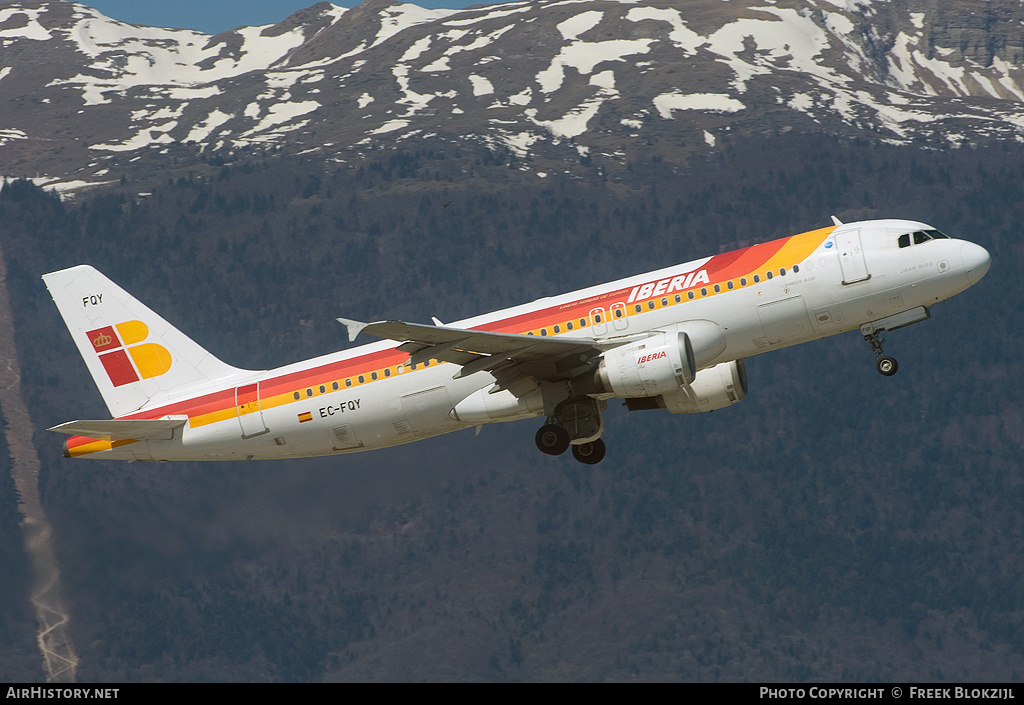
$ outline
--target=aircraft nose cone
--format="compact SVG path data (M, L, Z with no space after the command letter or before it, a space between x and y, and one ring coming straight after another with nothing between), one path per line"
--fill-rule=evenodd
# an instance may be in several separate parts
M969 242L963 244L961 250L965 273L971 285L977 283L988 272L991 262L991 258L989 252L984 248L979 245Z

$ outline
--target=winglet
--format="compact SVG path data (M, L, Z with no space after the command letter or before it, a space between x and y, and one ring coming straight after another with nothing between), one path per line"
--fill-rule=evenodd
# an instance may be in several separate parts
M832 221L835 226L839 226L843 225L843 223L837 216L833 215L832 214L831 219Z
M366 323L339 317L336 320L346 326L348 335L349 341L353 342L357 336L369 323Z
M445 324L440 321L437 317L433 316L432 317L432 322L436 325L434 326L443 327Z

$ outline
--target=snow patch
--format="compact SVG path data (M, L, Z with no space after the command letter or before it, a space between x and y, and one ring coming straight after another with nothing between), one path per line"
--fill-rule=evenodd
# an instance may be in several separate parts
M688 94L674 92L657 95L653 101L655 107L662 118L673 119L673 111L692 110L725 113L730 113L745 109L745 104L725 94L702 93Z
M280 124L286 123L314 111L320 107L320 103L313 101L300 101L296 102L278 103L269 106L267 113L256 126L247 132L244 136L262 132Z
M668 23L672 28L668 36L670 40L679 48L693 52L706 41L704 37L689 29L685 24L679 11L674 9L662 8L639 7L630 9L625 16L628 21L638 22L644 20L654 20Z
M24 140L28 138L27 134L22 130L15 128L5 128L7 129L0 128L0 146L7 144L9 142L19 140Z
M39 17L47 8L33 8L17 7L0 10L0 25L10 20L18 21L19 16L24 18L25 25L0 30L0 41L7 39L27 39L37 41L45 41L52 38L51 33L38 21Z
M410 3L402 3L390 6L384 9L381 14L381 27L369 48L376 47L407 28L428 22L435 21L458 12L457 10L443 9L434 10L426 9Z
M564 39L569 40L576 40L579 35L595 27L603 18L603 12L599 11L587 11L570 18L556 25L556 29L561 33Z
M469 79L472 85L473 95L476 96L489 95L494 93L494 89L493 86L489 80L480 76L470 74Z
M214 109L202 122L196 124L182 142L193 142L200 143L205 141L212 133L216 129L235 116L231 114L222 112L218 109Z
M100 144L90 145L88 149L117 152L133 151L161 144L170 144L175 141L167 133L177 126L177 121L173 120L161 125L146 127L122 143L110 144Z
M562 48L560 52L552 61L549 67L539 72L535 77L542 93L552 93L560 88L564 79L566 66L574 68L580 73L585 75L591 73L597 64L612 61L624 61L626 56L647 53L655 40L646 38L631 40L613 40L590 42L575 41L571 44Z
M491 11L485 11L481 14L461 19L447 20L443 24L447 26L460 27L479 23L483 21L495 19L529 11L531 9L530 3L526 3L523 7L511 7L511 4L501 5L506 9Z
M408 119L394 119L386 122L380 127L369 132L370 135L384 134L398 130L408 126L410 122Z

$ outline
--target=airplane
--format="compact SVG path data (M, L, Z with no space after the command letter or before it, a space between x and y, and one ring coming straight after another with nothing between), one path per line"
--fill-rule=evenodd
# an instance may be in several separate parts
M361 322L339 317L352 341L362 332L382 340L270 370L242 370L221 361L89 265L80 265L42 276L113 418L71 421L49 429L72 436L64 442L64 457L150 461L274 459L342 454L389 447L483 424L544 417L535 444L545 454L560 455L570 448L579 462L596 465L605 455L603 412L609 399L622 399L630 411L663 409L674 414L714 411L738 403L747 395L746 357L858 329L876 356L877 371L889 377L897 372L897 361L883 352L881 333L929 319L929 308L977 283L990 269L990 253L975 243L951 238L925 223L896 219L842 223L834 215L830 226L452 323Z

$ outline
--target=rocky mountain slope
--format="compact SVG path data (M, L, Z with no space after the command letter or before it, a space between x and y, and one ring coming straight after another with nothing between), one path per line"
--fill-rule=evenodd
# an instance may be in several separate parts
M431 10L387 0L369 0L351 10L321 2L274 25L240 28L216 35L128 25L66 0L19 0L0 7L0 173L58 183L64 188L107 182L120 176L193 165L200 159L254 153L311 153L326 160L351 161L410 140L484 144L509 155L519 168L541 172L569 170L581 159L611 171L645 154L676 162L736 135L776 134L794 130L938 148L1024 138L1023 6L1017 2L809 0L693 0L689 2L594 0L515 2L456 10Z

